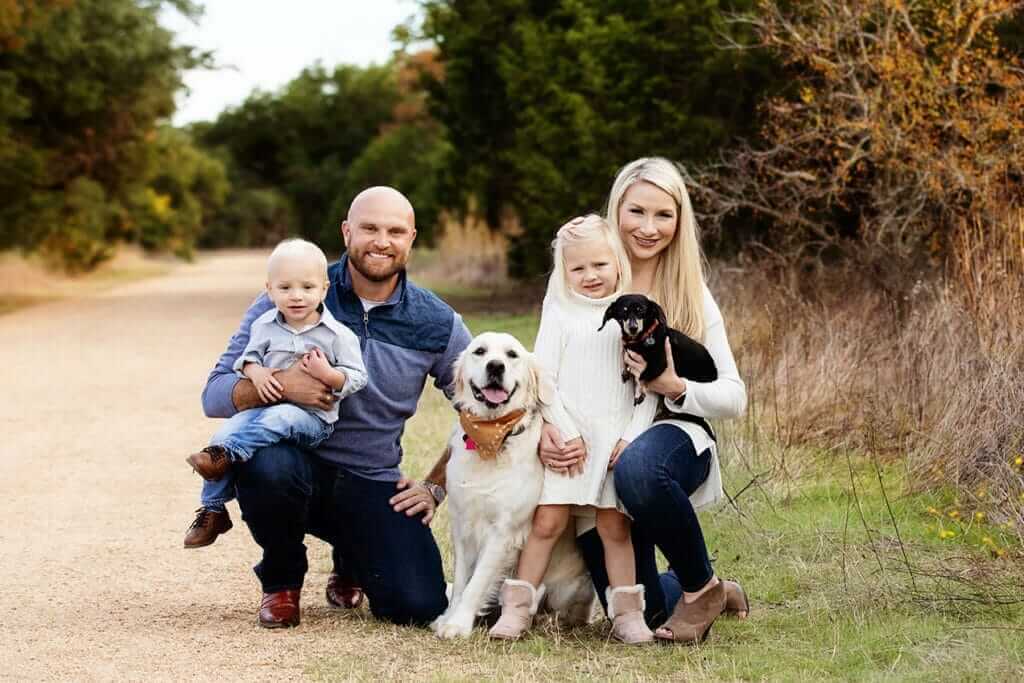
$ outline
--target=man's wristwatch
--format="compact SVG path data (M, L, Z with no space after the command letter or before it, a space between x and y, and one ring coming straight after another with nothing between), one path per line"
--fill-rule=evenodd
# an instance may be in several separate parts
M435 505L440 505L444 500L446 496L446 490L440 485L430 481L425 480L420 483L429 491L435 502Z

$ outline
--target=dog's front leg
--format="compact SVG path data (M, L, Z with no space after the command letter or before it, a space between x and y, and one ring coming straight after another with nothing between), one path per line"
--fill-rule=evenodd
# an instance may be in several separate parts
M447 617L444 623L438 625L435 631L439 637L447 639L470 636L476 615L483 607L485 601L504 572L511 566L514 550L510 545L492 538L486 542L481 551L471 575L456 603L446 613ZM495 536L505 536L503 533Z
M456 610L458 605L461 600L473 569L473 561L477 554L478 548L469 542L464 532L453 519L452 534L452 539L454 562L454 579L447 609L431 623L430 627L436 634Z

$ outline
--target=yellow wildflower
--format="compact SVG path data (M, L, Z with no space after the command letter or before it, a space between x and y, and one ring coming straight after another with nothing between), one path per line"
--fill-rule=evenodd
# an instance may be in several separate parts
M961 513L957 510L951 510L948 514L949 517L955 519L959 517Z
M974 516L976 521L982 521L986 518L984 513L979 511L980 512L976 512Z
M955 537L956 533L950 530L940 530L939 535L940 539L946 539Z

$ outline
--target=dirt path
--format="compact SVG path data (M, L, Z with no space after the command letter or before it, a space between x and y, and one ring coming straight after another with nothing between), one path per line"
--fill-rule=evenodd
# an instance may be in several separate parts
M215 423L202 417L199 396L207 372L263 280L264 253L215 254L158 279L127 285L95 297L46 305L0 317L0 354L5 360L0 415L4 438L0 444L0 586L4 614L0 621L0 679L143 680L296 678L317 658L328 655L340 615L328 612L321 597L329 562L323 544L311 540L311 567L304 596L303 629L288 633L269 633L254 626L259 587L249 569L259 552L231 504L236 528L206 550L184 551L180 542L196 504L200 483L182 459L206 441Z

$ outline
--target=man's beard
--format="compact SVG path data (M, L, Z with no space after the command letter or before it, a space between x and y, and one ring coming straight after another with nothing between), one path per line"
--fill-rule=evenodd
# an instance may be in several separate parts
M355 270L360 273L363 277L372 282L384 282L389 280L404 269L406 261L400 259L396 256L392 259L390 267L385 270L372 271L365 264L367 257L367 251L361 251L357 252L351 252L349 260Z

